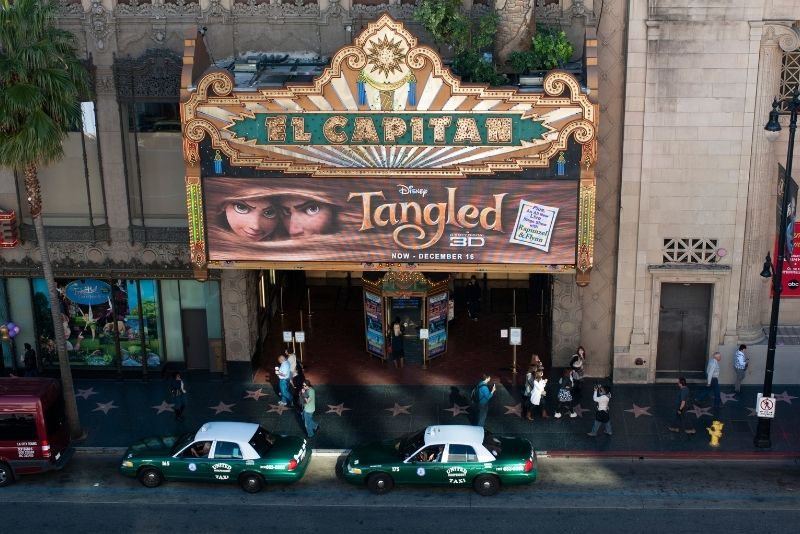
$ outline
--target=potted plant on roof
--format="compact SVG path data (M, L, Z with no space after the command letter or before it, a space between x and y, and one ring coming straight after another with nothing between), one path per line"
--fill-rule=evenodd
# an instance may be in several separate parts
M512 70L520 76L520 82L528 85L541 84L547 71L558 68L564 68L571 58L574 52L574 48L563 30L555 27L538 25L536 33L532 39L530 50L520 52L512 52L509 59Z

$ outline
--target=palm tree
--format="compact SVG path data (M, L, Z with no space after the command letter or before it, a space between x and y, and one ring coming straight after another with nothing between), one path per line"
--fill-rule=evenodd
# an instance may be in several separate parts
M34 225L41 257L42 269L48 290L70 435L75 439L82 434L67 351L55 281L48 250L42 218L42 201L37 168L63 158L62 142L70 126L81 123L80 98L90 93L89 75L76 54L73 34L54 26L57 17L56 4L49 0L6 0L0 0L0 164L23 173L26 195Z

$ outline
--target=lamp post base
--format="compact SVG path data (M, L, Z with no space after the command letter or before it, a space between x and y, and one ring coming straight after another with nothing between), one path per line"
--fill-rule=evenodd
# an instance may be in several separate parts
M754 446L758 448L771 448L771 441L770 432L771 420L767 418L759 418L756 434L754 438Z

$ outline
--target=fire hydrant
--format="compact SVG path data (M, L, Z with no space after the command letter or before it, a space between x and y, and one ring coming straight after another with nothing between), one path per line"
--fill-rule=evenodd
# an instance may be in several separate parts
M712 422L710 427L707 427L707 430L711 438L710 446L714 447L718 447L720 444L720 439L723 435L722 431L724 426L722 422L716 420Z

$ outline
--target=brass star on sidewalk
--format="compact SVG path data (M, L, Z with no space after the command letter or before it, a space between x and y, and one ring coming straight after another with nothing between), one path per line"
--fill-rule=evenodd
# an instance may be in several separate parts
M98 394L98 393L94 391L93 386L92 388L84 389L78 389L78 394L77 392L76 397L81 397L85 400L87 400L90 396Z
M268 396L268 393L263 393L263 387L255 390L246 390L246 395L245 393L244 400L249 398L258 401L261 397Z
M747 416L750 417L757 417L757 410L753 408L747 407L748 412Z
M270 409L265 412L268 413L278 413L276 414L281 415L286 411L291 409L288 406L279 404L269 404Z
M337 405L327 405L329 409L326 413L333 413L337 415L337 416L341 416L344 411L352 410L349 408L344 407L344 403L341 403Z
M236 404L227 404L220 401L217 406L209 406L209 409L215 410L215 415L218 415L223 412L233 413L231 409Z
M154 409L158 411L157 412L156 416L164 412L174 412L174 403L168 403L165 401L161 401L163 402L159 405L150 406Z
M720 394L721 401L723 405L730 401L737 402L739 401L735 397L736 395L732 393L731 394L722 392Z
M785 402L789 404L792 404L791 400L799 397L789 395L787 391L785 389L784 392L780 394L775 394L774 396L776 400L777 401L781 401Z
M398 403L394 403L394 407L390 408L385 408L385 410L391 412L393 417L394 417L400 414L406 414L410 415L409 408L413 405L399 405Z
M91 411L101 411L105 414L107 415L110 410L119 408L120 407L114 405L114 401L113 400L107 403L96 403L97 407Z
M650 407L640 407L634 403L632 408L623 411L629 412L634 414L635 418L637 418L637 420L639 416L653 416L649 411Z
M504 415L513 415L517 417L521 417L521 403L519 403L515 405L503 405L506 410L506 411Z
M686 410L687 413L693 413L698 419L702 416L707 416L712 417L714 416L710 413L711 407L703 407L693 404L693 408L690 410Z
M453 417L455 417L461 414L469 414L469 406L462 406L454 403L451 408L445 409L443 410L451 412Z

